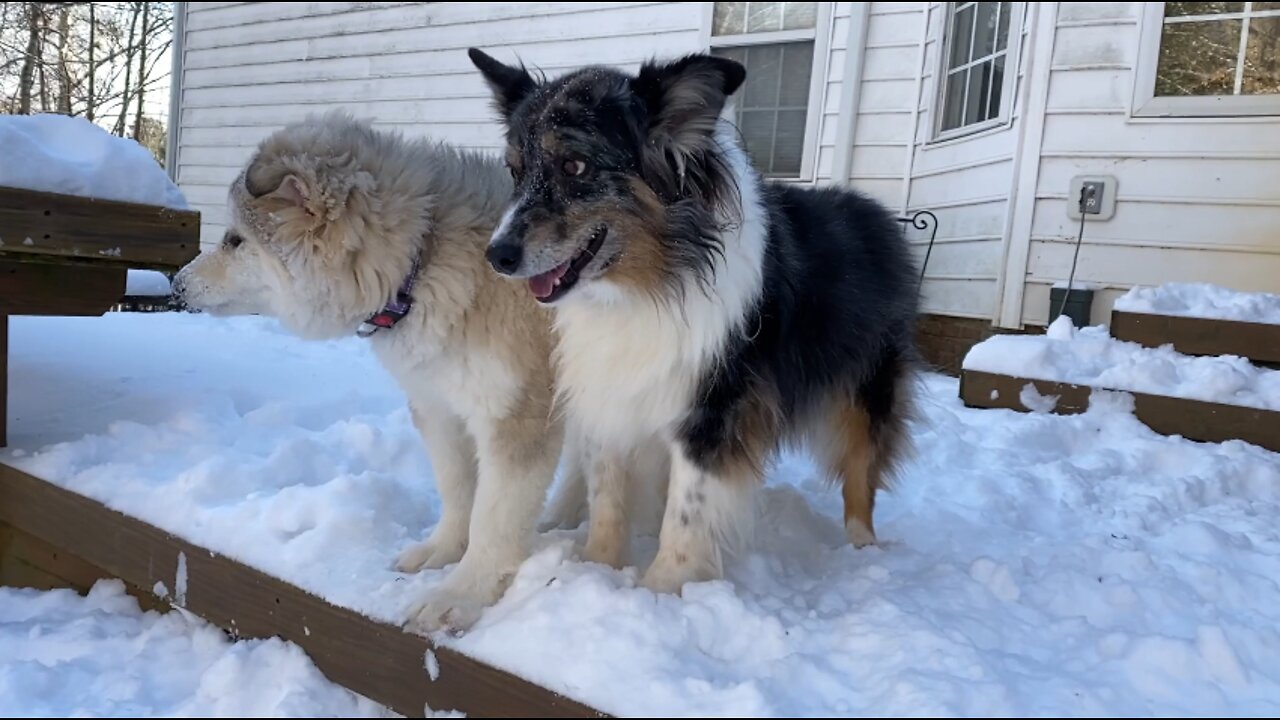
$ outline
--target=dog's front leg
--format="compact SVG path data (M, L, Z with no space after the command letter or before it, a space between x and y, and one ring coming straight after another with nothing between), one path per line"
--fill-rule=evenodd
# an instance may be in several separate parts
M605 564L615 568L621 568L628 554L630 539L630 531L628 506L628 491L631 478L628 473L627 460L624 454L605 450L598 450L590 455L589 470L589 514L590 522L587 541L583 553L584 560Z
M428 450L442 503L441 518L428 538L405 549L398 557L396 569L402 572L415 572L423 568L440 568L460 560L466 550L477 475L475 446L462 420L442 405L419 403L410 404L413 420Z
M587 511L588 495L588 462L587 441L584 433L571 424L566 430L565 435L563 457L565 476L549 500L545 514L538 527L538 532L546 532L557 529L573 529L581 524Z
M659 538L659 552L642 579L642 584L653 591L679 594L686 583L722 578L723 574L723 550L744 543L750 534L754 517L752 501L756 479L746 472L743 477L711 472L693 463L679 443L674 443L670 457L671 469L666 506Z
M410 626L422 631L433 631L439 629L466 630L477 620L484 609L498 600L511 582L519 566L528 556L535 533L536 522L555 471L562 439L562 427L545 419L545 415L538 419L506 418L476 429L479 464L479 483L472 515L469 546L460 563L411 613Z

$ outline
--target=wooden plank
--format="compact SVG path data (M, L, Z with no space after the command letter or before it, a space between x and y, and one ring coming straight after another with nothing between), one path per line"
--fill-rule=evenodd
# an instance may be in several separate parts
M1179 398L1124 391L1134 397L1134 415L1157 433L1206 442L1221 442L1238 439L1280 453L1280 412ZM1009 409L1026 412L1030 410L1022 404L1020 397L1023 388L1030 382L1042 396L1058 396L1054 412L1060 414L1078 414L1088 409L1093 387L965 370L961 374L960 394L962 400L968 407Z
M99 316L105 313L124 296L127 282L127 270L123 267L98 267L28 262L0 259L0 314L20 315Z
M1280 324L1270 324L1116 311L1112 311L1110 331L1112 336L1118 339L1138 343L1146 347L1157 347L1170 343L1177 351L1184 354L1209 356L1222 355L1234 355L1247 358L1254 362L1274 364L1280 363Z
M331 604L296 587L6 465L0 464L0 520L53 546L79 556L110 574L138 587L149 588L162 581L178 605L241 637L281 637L302 647L328 678L407 716L422 717L427 706L434 710L460 710L474 717L604 717L593 709L448 649L433 647L426 639ZM434 652L440 672L433 682L423 666L428 649ZM180 567L185 568L185 583L180 582Z
M33 536L0 521L0 585L48 590L68 587L84 594L99 580L112 577L103 570L72 554L61 550ZM126 591L138 600L140 607L146 610L169 611L168 603L149 592L126 583Z
M0 186L0 253L6 256L24 258L47 256L162 270L176 270L199 254L199 213L139 204L86 198Z

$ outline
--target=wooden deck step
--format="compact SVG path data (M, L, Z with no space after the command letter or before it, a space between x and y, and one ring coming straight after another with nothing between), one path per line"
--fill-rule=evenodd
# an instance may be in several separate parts
M1280 324L1273 324L1142 313L1114 310L1111 317L1110 334L1118 340L1133 342L1152 348L1170 344L1181 354L1204 356L1233 355L1246 358L1257 364L1280 365Z
M1166 435L1175 435L1198 441L1217 442L1239 439L1280 453L1280 412L1165 396L1129 392L1134 398L1134 412L1137 418L1157 432ZM1040 395L1058 397L1053 412L1064 415L1081 413L1087 410L1094 387L967 370L961 373L960 393L962 401L969 407L1010 409L1025 412L1031 411L1021 401L1022 390L1028 384L1032 384Z
M36 587L68 586L83 590L100 577L120 578L140 597L162 584L178 597L161 599L195 614L239 637L280 637L299 645L330 680L410 717L423 717L428 706L435 711L459 710L471 717L605 717L594 709L448 649L432 646L427 639L345 609L228 557L217 554L5 464L0 464L0 583ZM424 666L427 651L435 654L439 670L434 680Z

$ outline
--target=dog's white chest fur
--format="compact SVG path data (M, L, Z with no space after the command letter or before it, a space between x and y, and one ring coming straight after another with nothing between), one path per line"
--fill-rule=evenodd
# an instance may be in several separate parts
M627 293L606 279L580 288L578 297L570 296L557 308L556 324L561 336L557 355L561 394L569 412L599 443L624 449L655 433L667 436L688 412L699 383L711 365L719 360L729 333L755 331L744 326L744 318L760 298L767 227L755 177L744 154L729 141L731 163L741 191L741 216L724 233L724 255L716 258L714 278L705 290L690 279L683 303L659 303Z

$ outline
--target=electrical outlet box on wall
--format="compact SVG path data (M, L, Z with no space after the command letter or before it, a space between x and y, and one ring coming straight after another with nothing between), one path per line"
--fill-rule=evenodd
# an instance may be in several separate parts
M1081 220L1081 195L1087 184L1093 192L1090 197L1086 198L1085 217L1086 221L1105 221L1113 217L1115 210L1117 186L1117 180L1114 176L1104 175L1080 175L1072 178L1067 198L1067 212L1069 219Z

